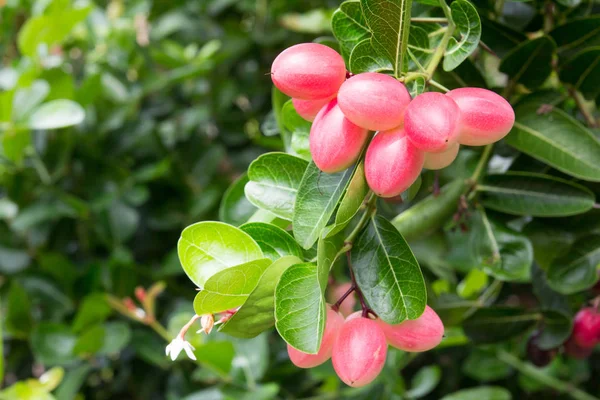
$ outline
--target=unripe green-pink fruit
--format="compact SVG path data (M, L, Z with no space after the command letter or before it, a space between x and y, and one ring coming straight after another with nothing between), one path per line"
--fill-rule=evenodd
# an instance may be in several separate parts
M494 92L486 89L476 88L460 88L449 91L446 95L454 100L461 111L461 118L459 138L458 140L461 144L473 146L486 145L497 141L501 139L511 130L515 120L515 114L510 104L502 97Z
M395 197L410 187L417 179L422 169L424 161L424 153L416 148L408 139L403 128L397 128L392 130L379 132L370 143L366 153L365 162L365 176L369 186L379 197Z
M327 173L333 173L341 171L347 168L356 161L368 137L368 131L350 122L344 115L337 104L337 100L333 99L319 111L311 127L309 141L310 150L315 163L320 170Z
M407 135L413 144L421 150L428 152L440 152L444 151L451 145L457 141L460 127L460 111L456 103L449 97L437 92L426 92L416 97L409 105L405 111L404 127Z
M319 365L327 361L331 356L334 343L344 322L343 316L337 312L333 311L328 305L327 307L326 324L321 345L317 354L311 354L305 353L294 348L288 344L287 347L289 357L293 364L301 368L311 368Z
M460 145L457 143L453 143L446 151L438 153L425 153L424 168L431 170L438 170L446 167L450 165L457 157Z
M391 76L379 73L363 73L354 76L343 83L339 90L338 99L340 107L348 119L357 125L373 131L388 130L402 125L404 111L411 101L410 94L404 85Z
M298 114L304 119L311 122L313 121L320 110L333 99L331 98L325 98L327 99L308 100L296 99L292 99L293 106Z
M346 320L341 329L333 347L332 360L334 369L342 381L351 387L361 387L373 381L379 374L384 366L387 353L387 345L385 336L379 324L372 320L360 317Z
M304 43L289 47L278 55L272 65L271 72L272 80L276 87L288 96L299 99L310 100L329 98L336 93L346 77L346 70L344 60L336 51L325 45L314 43Z
M421 352L429 350L437 346L441 341L444 334L444 326L438 315L427 305L425 310L421 316L414 320L408 320L396 325L390 325L378 319L378 323L381 327L387 339L388 344L398 349L408 352Z

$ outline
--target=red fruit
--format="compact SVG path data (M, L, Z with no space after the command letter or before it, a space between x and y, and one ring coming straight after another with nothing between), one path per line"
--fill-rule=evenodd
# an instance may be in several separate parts
M297 113L304 119L311 122L313 121L318 113L324 106L330 102L332 98L327 98L325 99L312 100L292 99L292 102Z
M347 319L341 328L333 347L332 360L334 369L342 381L351 387L361 387L373 381L379 374L384 366L387 353L387 345L384 333L381 328L375 321L365 318Z
M337 100L333 99L324 107L318 113L311 127L309 141L310 148L313 160L320 170L327 173L333 173L341 171L347 168L357 160L368 137L368 131L350 122L344 115L337 104Z
M288 344L287 346L289 358L297 367L304 368L311 368L319 365L327 361L331 356L334 343L344 322L342 315L332 310L328 304L327 309L326 324L320 348L317 354L311 354L305 353L294 348Z
M333 304L347 292L352 286L351 282L346 282L330 287L328 291L328 301ZM343 316L347 316L353 313L354 308L356 304L356 297L354 291L351 294L347 296L340 306L339 311Z
M515 120L515 114L510 104L501 96L489 90L478 88L461 88L450 91L446 95L454 100L458 106L462 114L459 138L458 140L461 144L473 146L486 145L497 141L501 139L511 130Z
M426 92L416 97L409 105L405 111L404 127L407 135L413 144L421 150L429 152L443 152L450 146L457 141L460 127L460 111L456 103L449 97L437 92Z
M403 128L397 128L389 131L379 132L370 143L365 158L365 175L369 186L379 197L395 197L411 186L417 179L422 169L424 161L424 153L416 148L408 139Z
M600 338L600 314L593 307L587 307L580 310L575 316L573 326L572 337L576 344L584 348L592 348L597 344Z
M407 352L422 352L427 351L437 346L441 341L444 334L444 326L438 315L427 305L425 310L421 316L414 320L408 320L396 325L391 325L379 320L378 321L387 339L388 344L394 347Z
M425 153L424 163L423 167L430 170L437 170L442 169L450 165L457 157L460 145L457 142L449 147L446 151L438 153Z
M305 43L292 46L280 53L273 62L271 70L273 82L277 88L287 95L298 99L309 100L329 98L336 93L346 77L346 70L344 60L336 51L324 45L315 43Z
M409 92L404 85L391 76L379 73L363 73L354 76L343 83L339 90L338 99L340 107L348 119L354 123L364 128L375 131L392 129L401 125L403 121L403 114L411 99Z

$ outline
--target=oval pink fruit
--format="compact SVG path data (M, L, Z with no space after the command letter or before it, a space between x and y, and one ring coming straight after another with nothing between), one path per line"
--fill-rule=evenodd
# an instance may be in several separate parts
M573 325L572 337L576 344L584 348L593 348L600 340L600 313L596 311L593 307L585 307L578 311L574 318Z
M333 173L341 171L347 168L355 162L359 156L368 136L368 131L350 122L344 115L337 104L337 100L333 99L324 107L318 113L311 127L309 141L310 150L315 163L320 170L327 173Z
M334 343L344 322L342 315L332 310L328 305L327 310L326 324L321 345L317 354L311 354L305 353L294 348L288 344L287 347L289 357L293 364L301 368L311 368L319 365L328 360L331 356Z
M276 87L288 96L299 99L309 100L329 98L336 93L346 77L346 70L344 60L336 51L325 45L314 43L304 43L289 47L278 55L272 64L271 73L272 80Z
M444 334L444 326L438 315L427 305L425 310L421 316L414 320L408 320L396 325L391 325L379 320L378 321L387 339L388 344L403 351L412 352L421 352L429 350L437 346L441 341Z
M423 167L430 170L438 170L446 167L450 165L457 157L460 145L457 143L453 143L446 151L438 153L425 153L424 163Z
M351 387L361 387L373 381L379 374L384 366L387 353L387 345L385 336L382 329L375 321L365 318L354 318L345 322L341 328L333 347L332 360L334 369L342 381Z
M337 284L329 287L328 292L328 301L333 304L345 294L352 286L351 282L344 282L346 283ZM339 307L339 311L343 316L347 316L353 313L354 308L356 304L356 297L355 292L348 295Z
M437 92L426 92L416 97L409 105L406 109L405 114L404 126L407 135L413 144L418 148L424 151L431 152L440 152L444 151L451 145L457 141L459 132L460 111L456 103L449 97Z
M424 161L424 153L416 148L408 139L403 128L397 128L393 130L379 132L370 143L366 153L365 162L365 176L369 186L379 197L393 197L399 195L414 183L418 177L422 169Z
M460 88L449 91L446 95L454 100L461 111L460 135L458 140L461 144L473 146L486 145L497 141L503 138L511 130L515 120L515 116L514 111L509 103L502 97L494 92L486 89L476 88Z
M330 102L332 98L325 98L327 99L308 100L296 99L292 99L293 106L298 114L304 119L311 122L313 121L318 113L324 106Z
M411 101L410 94L404 85L391 76L379 73L363 73L354 76L343 83L339 90L338 99L340 107L348 119L357 125L373 131L388 130L402 125L404 111Z

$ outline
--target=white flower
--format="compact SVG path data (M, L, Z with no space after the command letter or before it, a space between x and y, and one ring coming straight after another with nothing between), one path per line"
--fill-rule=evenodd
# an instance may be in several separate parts
M193 352L195 349L191 344L183 339L183 337L178 335L166 348L166 355L171 357L172 360L175 361L182 350L185 350L186 355L193 360L197 360Z

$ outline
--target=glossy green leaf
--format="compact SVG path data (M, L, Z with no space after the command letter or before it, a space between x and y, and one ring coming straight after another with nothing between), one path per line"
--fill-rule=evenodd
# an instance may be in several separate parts
M80 124L85 119L85 113L83 109L79 104L69 100L54 100L40 106L32 112L27 121L27 126L32 129L58 129Z
M288 100L283 106L281 113L282 122L285 128L291 135L291 148L296 154L304 159L309 160L311 159L309 144L309 135L311 126L311 122L305 120L297 113L293 105L292 100Z
M520 102L516 109L516 122L512 131L505 139L506 143L527 154L569 175L586 180L595 181L600 181L600 142L586 127L563 111L555 107L544 113L538 113L539 105L537 98L533 95Z
M456 40L453 36L450 40L444 56L443 67L444 71L450 71L454 69L459 65L477 49L481 35L481 22L476 9L468 0L457 0L451 3L451 17L456 26L456 33L460 36L460 40Z
M411 399L415 399L423 397L431 393L440 382L442 375L441 368L436 365L431 365L422 368L416 373L411 382L410 390L406 392L407 397Z
M28 87L18 89L15 93L13 98L12 117L12 121L20 121L24 118L47 97L50 91L50 85L45 80L36 80Z
M321 288L324 293L326 289L328 281L329 273L341 249L344 245L344 238L342 232L336 235L328 237L321 236L318 241L317 246L317 261L318 277Z
M105 331L104 327L100 323L84 331L78 336L77 340L73 349L73 353L79 356L85 357L94 354L100 350L104 346Z
M31 346L36 359L40 362L46 365L65 365L74 361L74 349L77 339L76 337L67 326L58 323L44 322L36 326L31 336Z
M420 94L424 92L426 87L426 81L424 77L419 76L409 82L406 83L406 86L412 98L413 98Z
M567 294L571 294L588 289L595 285L598 280L598 271L600 268L600 235L593 234L577 239L568 254L555 260L549 267L547 271L547 277L549 286L560 293Z
M357 74L367 72L376 72L393 71L393 66L389 60L375 51L370 39L367 38L358 43L353 49L349 58L349 69L352 73Z
M273 261L275 261L284 256L291 255L301 258L304 256L301 248L290 234L277 226L271 224L259 222L252 222L241 225L240 229L245 232L253 238L261 248L265 256Z
M427 31L421 27L413 25L410 28L409 40L407 48L407 56L404 60L406 64L405 69L410 71L417 70L423 70L428 64L434 52L431 45L429 36Z
M249 180L247 174L243 174L231 184L224 194L219 207L219 219L226 223L238 226L247 221L255 213L257 209L249 202L245 196L244 189Z
M317 353L321 343L325 323L326 313L324 296L320 285L317 267L314 263L293 264L282 274L275 291L275 317L277 330L282 338L293 347L303 352L313 354Z
M587 48L570 59L560 66L560 81L571 84L573 88L579 91L588 99L593 99L600 94L600 47Z
M555 42L549 36L542 36L522 43L507 54L502 60L500 67L500 71L508 75L514 81L522 84L529 88L534 89L541 85L548 77L552 71L551 63L553 54L556 48Z
M570 18L563 24L556 26L549 34L557 44L559 52L568 52L583 46L591 46L599 43L600 23L600 16L596 15L592 15L586 17Z
M220 271L209 278L206 282L203 288L196 296L194 300L194 310L197 315L211 314L239 307L244 303L250 294L255 288L265 271L273 261L269 259L264 258L255 260Z
M211 276L225 269L264 257L260 247L249 235L235 227L219 222L206 221L191 225L184 229L178 243L178 255L184 270L193 283L201 288Z
M300 184L308 164L305 160L283 153L268 153L259 157L251 163L248 172L249 181L245 187L245 193L249 201L256 206L262 209L266 210L283 219L291 220L294 213L294 205Z
M294 236L300 245L305 249L310 249L318 239L334 212L346 189L353 174L354 168L350 168L344 171L332 174L322 173L312 161L306 170L299 188L294 209L293 221L292 219Z
M255 337L275 324L274 309L275 311L274 297L276 285L284 271L293 265L303 263L300 258L293 256L284 256L270 265L264 272L255 288L250 294L245 302L240 308L219 330L236 337L247 338Z
M502 387L486 386L479 387L460 390L460 391L447 395L441 398L441 400L511 400L512 396L510 392L506 389Z
M370 221L366 229L359 235L354 244L351 254L352 266L357 283L368 304L383 321L392 324L397 324L407 319L416 319L421 315L425 308L427 297L424 279L417 261L408 245L402 236L391 223L381 216L375 216Z
M331 22L333 33L340 45L342 54L346 60L349 60L352 51L357 44L371 36L362 12L359 0L350 0L342 3L338 9L333 14Z
M73 323L72 329L76 333L80 332L91 325L102 323L112 312L112 310L106 299L106 295L102 293L92 293L85 297L79 307Z
M567 340L571 334L573 324L569 314L552 310L547 310L542 312L543 318L543 330L541 330L540 334L536 339L536 345L542 349L549 350L557 348Z
M484 13L480 17L482 24L482 31L481 40L495 52L499 57L503 57L510 51L528 38L522 33L506 25L487 18Z
M595 202L595 196L591 191L583 186L561 179L547 175L515 172L501 175L493 175L487 176L483 184L477 186L477 190L481 192L483 205L488 208L510 214L539 217L551 217L568 216L583 213L591 209Z
M517 308L498 306L496 307L482 308L477 310L468 318L464 322L463 326L465 334L474 342L480 344L489 344L504 341L519 335L525 332L535 325L541 318L540 314Z

